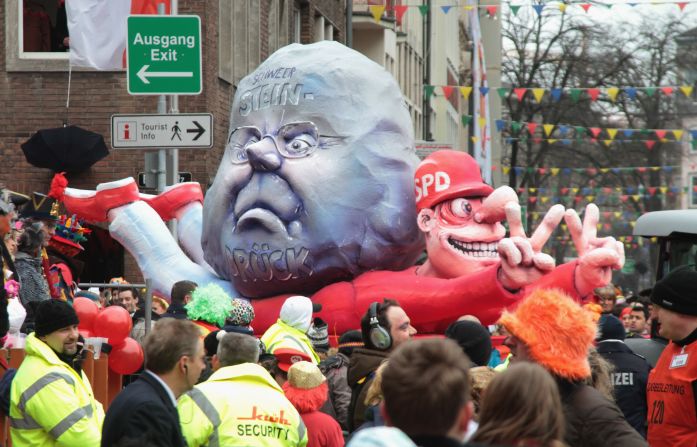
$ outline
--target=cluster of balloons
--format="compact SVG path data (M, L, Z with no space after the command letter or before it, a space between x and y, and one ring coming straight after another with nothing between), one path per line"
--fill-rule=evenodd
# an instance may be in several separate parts
M108 357L108 364L110 369L119 374L131 374L135 372L142 366L144 357L143 350L139 343L129 337L132 327L131 317L127 310L119 306L111 306L100 310L97 304L88 298L80 297L74 299L73 306L79 318L78 331L86 339L90 337L106 337L112 349Z

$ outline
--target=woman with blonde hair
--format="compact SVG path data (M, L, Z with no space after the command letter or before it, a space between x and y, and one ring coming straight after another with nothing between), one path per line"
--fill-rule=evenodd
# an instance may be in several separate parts
M529 446L544 447L563 447L564 419L561 401L557 386L551 375L542 367L534 363L522 362L510 366L507 370L494 377L484 392L479 415L479 427L471 441L487 444L500 444L521 447Z

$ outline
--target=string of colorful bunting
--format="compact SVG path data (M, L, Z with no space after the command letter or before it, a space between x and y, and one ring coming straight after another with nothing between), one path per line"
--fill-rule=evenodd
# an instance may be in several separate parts
M657 172L662 171L669 173L678 168L678 166L671 166L629 167L597 168L581 168L559 167L517 167L503 166L502 171L506 176L513 168L517 174L527 173L531 174L535 173L544 174L550 173L553 177L559 174L565 175L569 175L573 173L584 173L590 175L595 175L599 173L606 174L611 172L617 175L624 173L636 173Z
M694 90L692 85L674 85L672 86L620 87L544 88L504 87L478 87L479 93L485 97L493 88L501 98L505 99L514 95L518 102L523 101L525 97L531 95L538 104L546 97L553 102L559 102L563 96L568 95L574 103L578 102L584 93L592 102L597 101L601 93L615 104L620 92L631 101L637 100L639 91L647 97L654 97L658 91L666 98L672 97L679 90L686 98L690 98ZM427 100L432 96L438 96L435 88L439 88L442 94L446 99L450 99L454 91L458 90L464 99L468 100L473 90L472 86L446 85L424 85L424 94Z
M394 11L394 16L398 26L400 26L404 15L409 8L417 8L422 16L427 16L432 9L436 9L447 15L454 8L456 9L461 8L467 11L471 11L477 8L482 11L490 18L495 18L500 10L499 5L464 5L456 4L433 6L422 4L405 4L390 6L390 9L384 4L380 5L369 5L368 8L375 21L379 23L385 14ZM677 6L680 12L684 12L685 8L696 2L686 1L651 1L650 3L638 2L616 3L606 4L582 2L574 3L550 2L546 4L512 4L508 5L512 13L516 15L522 7L532 7L539 17L545 9L549 9L553 8L565 13L569 7L582 9L587 14L593 5L597 9L610 10L617 7L627 6L633 8L637 6L649 6L672 5Z

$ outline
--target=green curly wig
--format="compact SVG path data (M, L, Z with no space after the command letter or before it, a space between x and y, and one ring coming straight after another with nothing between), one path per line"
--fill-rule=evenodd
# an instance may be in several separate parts
M187 311L188 319L202 321L222 327L233 309L232 300L221 287L215 284L211 284L194 289L192 295L192 300L184 306Z

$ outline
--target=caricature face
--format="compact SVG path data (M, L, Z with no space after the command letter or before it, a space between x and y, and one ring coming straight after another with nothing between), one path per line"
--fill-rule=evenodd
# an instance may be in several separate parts
M426 234L426 241L429 262L441 278L452 278L476 272L499 262L497 247L498 243L505 235L505 229L501 223L489 224L475 222L473 217L482 205L482 197L462 197L444 201L438 204L434 208L421 210L418 217L419 228Z
M412 126L397 84L384 70L363 56L335 42L322 42L311 45L291 45L276 52L254 72L241 81L232 107L230 131L218 173L205 199L202 242L207 261L220 276L231 280L237 291L248 297L262 297L280 293L311 292L328 283L351 278L365 270L404 268L414 261L422 246L415 223L414 200L411 177L418 161L412 150L413 141ZM352 88L357 84L370 86L363 89Z

